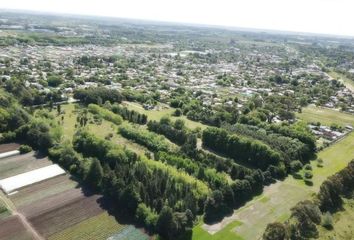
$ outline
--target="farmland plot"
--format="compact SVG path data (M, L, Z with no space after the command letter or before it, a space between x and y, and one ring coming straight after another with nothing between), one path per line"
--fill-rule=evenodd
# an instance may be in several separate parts
M89 240L93 240L106 239L111 236L111 235L121 231L127 227L118 223L114 217L110 215L106 212L98 215L81 222L68 228L61 232L59 232L49 237L49 240L68 240L66 239L77 240L84 239Z
M99 200L102 197L99 195L85 196L81 189L71 189L51 196L19 208L19 212L21 212L37 230L42 236L47 237L58 232L98 214L102 213L104 210L100 207Z
M33 238L31 234L26 229L22 223L18 216L12 216L5 219L1 220L0 221L0 240L32 240Z
M67 190L72 189L78 186L78 183L70 179L69 175L62 175L64 176L59 176L21 189L18 193L10 196L11 201L14 203L17 208L19 208L22 206L28 205L32 203L40 201L45 198L58 194Z
M49 161L47 157L43 157L37 156L33 152L31 153L14 156L2 159L0 159L0 179L11 177L15 175L23 173L40 168L48 166L52 164L53 163Z

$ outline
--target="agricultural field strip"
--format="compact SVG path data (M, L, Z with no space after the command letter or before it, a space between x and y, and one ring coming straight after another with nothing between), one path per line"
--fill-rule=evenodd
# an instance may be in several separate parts
M84 196L81 198L71 202L67 203L66 205L51 209L38 215L33 216L29 217L29 220L34 227L46 238L54 234L62 231L72 226L85 220L100 214L105 211L100 206L99 202L100 196L98 195L88 197Z
M81 222L71 226L60 232L55 233L48 238L50 240L64 240L69 239L73 240L88 239L105 239L116 233L121 231L127 227L127 226L119 224L114 217L110 215L106 212L100 214L87 219Z
M78 187L78 183L71 180L68 175L62 175L30 186L23 188L15 194L9 196L11 200L15 205L18 209L21 206L27 205L45 198L65 191L71 189Z
M25 227L18 215L14 215L7 218L3 220L0 220L0 239L3 240L31 240L35 240L35 239Z
M39 157L35 155L35 153L31 152L33 153L24 154L0 159L0 179L6 178L26 172L43 167L47 166L52 165L52 162L47 159L49 158L43 157Z

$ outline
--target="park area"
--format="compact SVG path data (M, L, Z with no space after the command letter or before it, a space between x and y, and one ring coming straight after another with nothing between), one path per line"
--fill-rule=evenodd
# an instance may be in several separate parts
M304 180L296 179L292 176L287 177L284 181L277 181L275 184L265 187L263 193L255 198L244 206L237 210L230 216L226 217L220 222L215 224L209 225L201 223L194 228L192 239L215 240L230 238L239 240L258 239L260 238L267 224L273 222L278 221L282 222L288 219L290 215L290 210L297 202L311 198L313 194L317 192L322 182L327 178L344 168L354 157L354 132L352 132L345 137L329 147L326 148L318 153L318 157L323 159L323 167L318 167L315 161L311 162L313 170L313 185L311 186L305 184ZM306 114L303 120L318 119L317 121L321 121L320 119L326 119L327 124L333 123L340 124L354 124L354 116L337 112L332 112L332 110L322 109L321 110L311 111L311 119ZM348 222L348 219L352 219L352 215L348 214L344 216L342 221ZM331 115L336 117L331 119ZM344 227L348 228L348 224ZM347 208L351 207L346 205Z
M109 202L104 199L101 195L95 194L87 188L79 183L71 176L67 174L40 174L44 177L38 181L33 181L28 184L21 184L13 191L7 195L0 191L0 240L37 240L48 239L52 240L85 239L99 240L100 239L117 239L146 240L150 238L144 231L126 223L121 223L119 219L112 214ZM53 164L48 158L36 154L32 153L8 157L0 159L0 180L17 180L23 176L37 176L37 173L48 169L57 171L57 165ZM0 149L11 150L19 145L0 145Z

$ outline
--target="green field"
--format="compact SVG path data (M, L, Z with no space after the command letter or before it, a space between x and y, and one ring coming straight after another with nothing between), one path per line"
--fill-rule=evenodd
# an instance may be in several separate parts
M193 230L192 239L198 240L202 239L202 240L206 239L215 240L221 240L228 239L236 240L240 240L244 239L237 235L233 229L236 227L241 225L241 223L237 221L234 221L226 226L223 230L216 233L212 235L207 232L203 230L202 226L201 225L203 224L198 224Z
M313 186L306 185L303 180L298 180L290 176L285 180L271 185L265 188L263 194L243 207L235 211L233 215L224 219L218 226L214 225L210 226L203 225L199 225L194 228L193 239L214 240L218 234L230 234L233 230L235 233L234 240L238 236L245 240L252 239L257 239L260 237L268 223L276 221L285 221L290 215L290 209L298 202L309 198L318 191L320 184L328 177L334 174L345 167L354 157L354 131L335 144L325 149L318 154L324 160L324 166L320 168L316 166L316 162L312 162L313 171L314 175L313 180ZM204 229L211 231L215 228L221 230L213 235L208 234ZM235 221L239 223L236 227L232 225Z
M333 123L340 124L338 125L344 126L349 124L350 125L354 126L354 115L349 114L326 108L322 108L311 105L302 109L302 113L297 113L297 117L304 121L308 122L312 122L314 123L319 122L323 125L325 125L329 126Z
M184 120L187 127L191 129L196 129L194 128L200 127L203 131L207 126L207 125L194 121L188 119L184 116L176 117L172 116L174 109L166 105L162 105L161 109L159 110L145 110L140 104L132 102L125 102L122 104L128 108L128 109L137 111L137 112L145 114L148 116L148 120L154 120L158 121L164 116L170 116L172 120L180 119Z
M337 79L343 83L346 87L352 91L354 91L354 82L353 80L348 78L344 75L340 73L332 71L333 72L329 72L329 74L332 78Z
M318 227L319 233L319 239L328 240L336 239L337 240L343 240L352 239L354 235L354 224L353 226L354 218L354 199L344 199L344 202L343 211L336 212L333 216L333 230L328 230L322 227Z
M140 154L144 153L148 150L142 146L128 140L121 136L117 134L118 129L114 124L105 120L102 120L102 123L99 125L89 122L87 128L93 133L98 136L102 138L106 137L106 136L112 132L113 136L110 141L117 143L118 145L125 146L134 151ZM67 104L62 106L62 111L66 112L64 113L64 119L62 127L64 128L64 139L71 140L77 129L75 126L77 124L76 119L77 115L77 111L75 109L75 104ZM62 115L57 116L57 120L60 120ZM89 113L88 116L92 118L92 114Z

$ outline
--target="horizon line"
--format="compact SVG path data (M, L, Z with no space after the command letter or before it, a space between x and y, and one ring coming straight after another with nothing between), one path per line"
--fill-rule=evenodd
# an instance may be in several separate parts
M318 32L296 31L281 29L258 28L252 27L245 27L230 25L209 24L203 23L197 23L178 21L174 21L154 19L133 18L108 15L77 13L60 12L52 11L33 10L27 9L4 8L0 8L0 12L17 13L23 13L35 15L50 15L60 17L85 17L108 18L115 19L136 21L149 22L161 23L167 25L181 25L193 27L205 27L221 29L232 31L237 31L254 32L271 34L290 35L312 36L331 37L345 39L354 39L354 35L348 35L329 33Z

